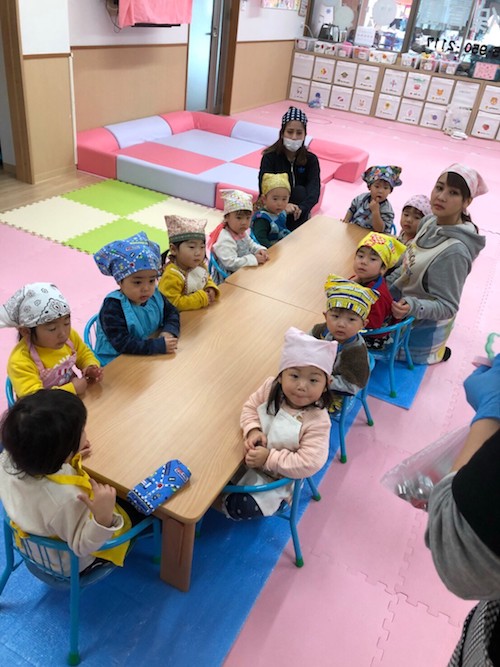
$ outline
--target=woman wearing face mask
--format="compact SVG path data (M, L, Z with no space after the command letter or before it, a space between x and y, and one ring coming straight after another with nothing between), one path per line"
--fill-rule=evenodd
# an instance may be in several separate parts
M295 107L290 107L283 117L278 140L271 146L264 150L261 162L259 176L259 189L261 193L263 173L288 173L291 189L290 201L287 207L287 227L292 231L309 219L311 210L319 200L320 194L320 170L318 158L305 147L304 143L306 136L307 117L304 112Z

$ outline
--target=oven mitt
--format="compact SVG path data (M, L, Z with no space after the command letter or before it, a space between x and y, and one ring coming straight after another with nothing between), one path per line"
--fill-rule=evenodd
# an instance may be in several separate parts
M176 459L167 462L159 468L151 475L140 482L128 493L127 500L140 512L146 515L150 514L167 500L188 482L191 475L190 470L180 461Z

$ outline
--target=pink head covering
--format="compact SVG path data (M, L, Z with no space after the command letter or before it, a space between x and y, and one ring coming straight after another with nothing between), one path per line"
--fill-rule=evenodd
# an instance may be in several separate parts
M403 209L407 207L412 207L416 209L421 212L425 216L430 215L432 212L430 201L428 197L422 194L411 196L405 203Z
M459 163L455 163L441 172L444 173L452 172L462 176L470 190L472 198L479 196L488 192L488 188L480 174L475 170L465 165Z
M293 367L314 366L324 371L327 375L331 374L337 351L337 343L329 341L319 340L292 326L286 331L285 336L283 349L279 367L279 373L288 368Z

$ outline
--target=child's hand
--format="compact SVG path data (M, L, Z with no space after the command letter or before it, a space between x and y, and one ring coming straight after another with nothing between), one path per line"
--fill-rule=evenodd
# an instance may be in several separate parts
M260 446L253 449L249 450L245 456L245 464L250 468L259 468L263 467L269 455L269 449Z
M210 305L215 302L217 293L213 287L208 287L203 291L205 291L208 297L209 304L207 305Z
M75 391L77 395L81 395L84 394L87 388L88 384L87 380L84 376L80 378L74 378L72 381Z
M91 365L81 370L83 375L89 384L96 382L96 383L101 381L103 376L103 369L95 365Z
M163 332L159 335L165 339L166 350L167 354L176 352L178 345L178 339L172 334L168 332Z
M258 264L263 264L268 261L269 257L267 251L262 249L255 253L255 257L257 258Z
M267 437L260 429L254 428L249 431L245 439L245 447L247 451L256 448L257 446L266 447L267 445Z
M378 213L380 209L380 205L378 200L376 199L371 199L369 203L369 208L372 213Z
M410 311L410 306L403 298L399 301L394 301L391 307L392 313L395 318L400 320L405 319L408 315Z
M113 520L113 515L116 499L116 490L108 484L101 484L92 479L90 479L94 496L93 501L85 494L78 494L78 499L84 503L93 515L96 522L105 527L111 527Z
M85 438L79 448L79 452L83 458L90 456L91 452L91 444L87 438L85 436Z

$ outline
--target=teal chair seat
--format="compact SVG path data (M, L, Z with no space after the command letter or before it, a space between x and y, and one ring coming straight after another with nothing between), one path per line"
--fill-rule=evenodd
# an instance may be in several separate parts
M98 314L94 314L88 321L85 326L84 331L83 338L86 345L95 353L96 335L96 331L98 316Z
M3 591L11 574L24 562L29 572L51 587L69 591L70 599L70 649L67 659L68 665L76 665L80 664L79 641L79 610L81 589L99 582L116 569L115 565L109 562L94 568L88 568L83 572L79 573L79 559L65 542L51 538L32 535L21 539L22 549L16 545L9 517L5 516L3 521L6 565L0 580L0 596ZM101 549L108 549L130 540L134 540L148 529L152 529L151 534L154 538L155 561L160 553L160 521L154 517L146 517L137 524L120 536L106 542ZM69 553L70 573L66 576L63 572L63 564L61 553Z
M13 389L12 383L9 377L7 377L6 380L5 387L5 391L7 400L8 408L10 408L15 404L16 400L16 398Z
M217 285L222 283L230 275L227 271L223 269L214 253L212 251L209 256L208 269L209 273L213 280Z

